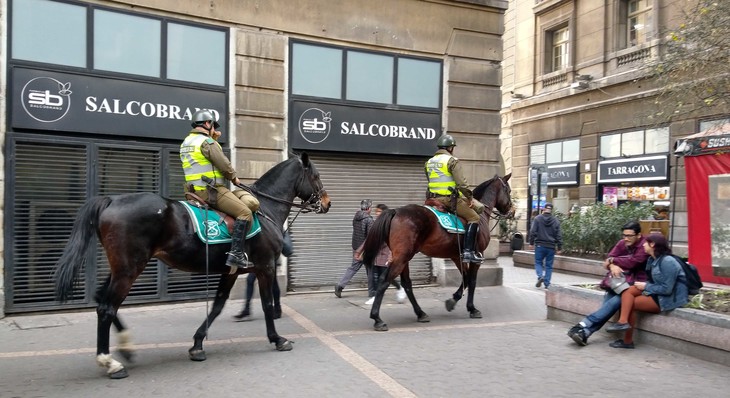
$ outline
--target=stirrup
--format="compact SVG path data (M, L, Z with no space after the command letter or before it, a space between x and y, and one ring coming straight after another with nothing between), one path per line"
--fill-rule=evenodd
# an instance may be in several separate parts
M476 251L467 250L462 253L462 261L466 263L471 263L480 264L483 262L484 258L478 255Z

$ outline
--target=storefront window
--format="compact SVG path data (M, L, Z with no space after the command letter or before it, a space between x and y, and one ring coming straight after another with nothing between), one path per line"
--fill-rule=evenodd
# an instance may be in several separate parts
M419 106L424 107L438 108L440 99L441 75L441 63L404 58L398 58L398 65L397 103L401 105Z
M293 54L292 71L292 94L341 99L342 61L342 50L332 48L295 43L292 49Z
M161 22L157 20L102 10L94 10L94 58L93 65L95 69L156 77L160 77L160 48Z
M227 83L228 39L226 30L210 26L175 23L157 16L128 12L119 12L112 9L90 4L74 4L52 0L13 0L11 19L11 60L18 60L82 68L86 71L102 71L214 85L225 87ZM87 57L89 42L92 47L93 58ZM192 57L201 53L206 56ZM168 31L163 38L162 31Z
M600 140L600 156L605 159L656 153L667 153L669 150L669 128L657 128L655 129L650 129L612 134L602 136Z
M644 150L643 146L644 140L644 131L635 131L631 132L625 133L621 135L621 156L630 156L639 155L643 154Z
M167 29L167 77L172 79L216 85L225 85L225 77L226 47L225 32L174 23L169 23ZM204 54L204 56L190 57L191 51Z
M86 7L46 0L29 0L19 1L15 0L13 4L12 13L12 58L16 59L78 67L85 67L87 62L86 55ZM52 34L48 32L63 32L63 34Z
M394 60L392 57L362 52L347 51L347 72L346 95L348 100L373 102L384 103L392 103L393 97L393 76Z
M580 158L580 141L577 139L571 140L548 143L535 144L530 146L530 163L534 165L551 164L569 162L577 162Z
M329 98L347 101L369 102L374 104L413 106L429 108L433 111L440 109L441 91L441 62L402 57L386 53L367 52L329 47L306 43L293 43L291 57L291 91L293 95ZM343 62L346 71L344 80L342 75Z

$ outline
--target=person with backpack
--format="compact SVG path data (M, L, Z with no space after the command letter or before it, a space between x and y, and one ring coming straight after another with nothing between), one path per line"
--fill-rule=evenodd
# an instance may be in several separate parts
M675 309L684 305L689 301L686 275L680 262L672 255L666 239L660 234L650 234L645 237L644 250L650 255L646 269L649 280L645 282L636 282L621 294L621 308L618 323L607 328L607 332L625 332L623 339L619 339L609 344L612 348L621 348L634 349L633 329L636 324L636 311L652 313L658 313Z
M603 263L603 268L607 270L607 275L617 277L623 275L630 286L636 281L647 281L645 270L649 256L643 249L644 239L641 233L641 224L637 221L633 220L628 222L621 227L622 237L610 251ZM600 308L587 316L568 330L568 336L581 346L586 346L588 338L594 333L602 328L605 324L621 307L621 299L620 294L615 292L605 282L605 277L600 286L606 291L603 302Z

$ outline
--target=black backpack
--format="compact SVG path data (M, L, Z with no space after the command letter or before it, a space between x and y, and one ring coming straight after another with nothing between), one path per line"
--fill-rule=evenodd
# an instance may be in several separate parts
M688 291L689 295L694 295L698 294L703 286L700 276L696 267L692 264L688 263L682 258L673 254L672 257L676 259L681 266L685 274L686 278L686 282L688 287Z

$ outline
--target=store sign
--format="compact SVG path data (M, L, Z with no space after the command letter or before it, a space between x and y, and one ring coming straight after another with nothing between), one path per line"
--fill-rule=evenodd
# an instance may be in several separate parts
M598 183L612 183L638 181L656 181L667 180L668 176L668 157L664 155L646 157L610 160L599 162L598 167Z
M730 152L730 134L724 134L726 135L707 136L682 140L678 141L675 145L675 153L677 153L688 156L693 156L717 153Z
M431 156L436 150L436 142L441 133L441 117L439 113L425 113L335 105L296 101L292 104L289 133L290 146L295 149L352 152Z
M69 73L65 73L20 67L13 67L11 73L12 94L11 105L11 126L18 128L143 137L166 138L182 140L190 129L191 116L197 109L208 108L218 117L223 135L218 141L227 142L226 93L169 86L164 85Z
M554 186L579 185L579 174L578 163L572 163L568 164L547 165L547 169L548 181L547 186Z

